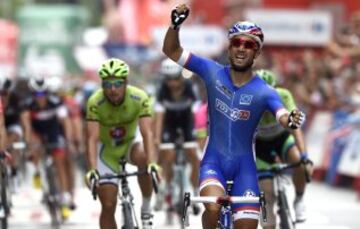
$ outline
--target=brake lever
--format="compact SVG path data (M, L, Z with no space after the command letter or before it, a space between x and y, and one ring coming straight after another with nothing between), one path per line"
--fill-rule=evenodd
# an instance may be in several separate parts
M188 208L190 205L190 193L188 192L186 192L184 196L184 204L182 220L185 227L188 227L189 225Z
M152 180L153 188L155 193L158 193L158 182L159 184L158 174L156 170L157 169L152 168L150 172Z
M259 200L262 214L263 220L263 222L267 222L267 219L266 204L265 196L264 192L260 192Z
M94 200L98 199L97 198L96 186L96 182L95 179L91 179L90 184L91 192Z

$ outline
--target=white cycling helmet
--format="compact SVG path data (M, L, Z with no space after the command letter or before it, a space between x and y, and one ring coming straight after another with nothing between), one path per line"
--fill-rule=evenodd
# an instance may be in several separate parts
M48 85L44 78L42 77L34 77L30 79L28 85L31 91L36 92L46 92L48 89Z
M264 35L261 28L256 24L248 21L241 21L237 22L229 29L228 34L228 38L231 39L235 36L238 35L246 35L252 38L258 43L260 48L263 46L264 39Z
M52 77L46 80L46 81L48 88L49 92L54 93L58 93L62 88L63 83L60 77Z
M160 69L160 73L166 78L177 78L182 75L181 74L183 69L184 68L169 58L162 61Z

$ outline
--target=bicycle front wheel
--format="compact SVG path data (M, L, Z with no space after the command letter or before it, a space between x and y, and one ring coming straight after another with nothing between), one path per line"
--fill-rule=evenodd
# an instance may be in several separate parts
M46 179L48 183L48 190L45 196L46 196L46 201L50 215L51 219L52 227L55 229L59 228L62 221L61 207L59 201L59 193L58 189L57 182L54 178L56 177L55 172L53 167L49 165L46 165Z
M289 207L287 200L286 195L283 191L279 191L278 195L278 199L279 203L278 202L279 207L278 212L280 219L280 228L283 229L295 229L295 225L292 219Z
M132 211L131 206L129 202L124 201L122 204L123 220L123 224L122 229L134 229L134 223L132 215Z

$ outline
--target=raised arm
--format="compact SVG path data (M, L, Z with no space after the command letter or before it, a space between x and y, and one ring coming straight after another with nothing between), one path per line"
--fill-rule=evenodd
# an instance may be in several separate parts
M181 46L179 38L179 33L180 25L185 21L188 16L190 11L188 6L184 4L183 4L176 6L176 8L172 10L171 15L171 20L172 24L171 25L168 29L164 39L163 47L162 51L163 49L164 54L174 61L178 61L183 51L183 49Z

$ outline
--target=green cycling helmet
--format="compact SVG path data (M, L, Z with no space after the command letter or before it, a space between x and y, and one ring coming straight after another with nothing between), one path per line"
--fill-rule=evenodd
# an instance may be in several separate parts
M99 75L101 79L105 79L112 76L118 78L123 79L125 80L129 74L130 69L129 68L128 64L127 64L122 60L116 58L113 58L106 60L101 66L98 72Z
M269 70L261 69L256 71L256 74L269 85L273 87L277 84L277 77L274 72L273 72Z

